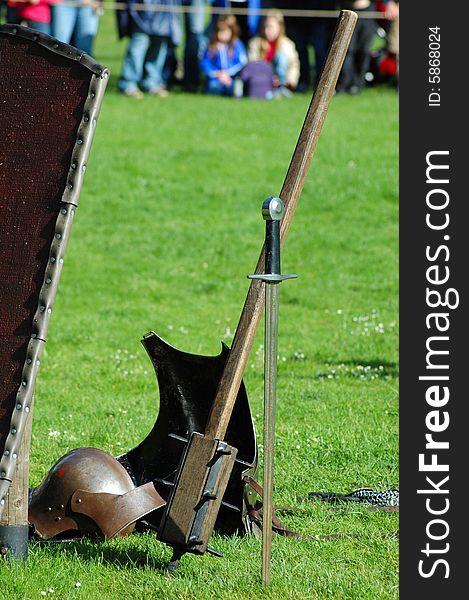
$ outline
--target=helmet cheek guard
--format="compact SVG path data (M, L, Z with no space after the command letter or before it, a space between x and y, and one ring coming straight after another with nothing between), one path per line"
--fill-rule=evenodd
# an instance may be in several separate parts
M112 456L100 450L92 448L78 448L59 459L47 474L43 482L30 493L29 510L29 521L37 535L43 539L49 539L59 535L63 538L99 534L107 540L118 534L125 535L132 531L137 520L166 504L151 482L136 488L126 469Z

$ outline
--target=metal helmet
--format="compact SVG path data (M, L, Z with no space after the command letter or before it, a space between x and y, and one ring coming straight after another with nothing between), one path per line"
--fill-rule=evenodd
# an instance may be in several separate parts
M166 503L156 491L152 482L136 488L126 469L110 454L95 448L78 448L70 452L57 461L50 470L41 484L30 492L29 507L29 521L37 535L44 539L49 539L63 533L62 537L75 537L79 535L101 534L105 539L110 539L117 534L126 535L132 531L137 520Z

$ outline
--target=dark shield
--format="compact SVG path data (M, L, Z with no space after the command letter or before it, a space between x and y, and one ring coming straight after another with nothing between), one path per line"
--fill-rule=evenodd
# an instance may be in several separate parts
M188 439L191 433L204 431L208 416L229 351L224 344L219 356L203 356L186 353L174 348L154 333L150 332L144 336L142 342L155 368L160 392L159 412L154 427L145 439L136 447L117 459L127 468L138 486L157 478L157 490L167 500L185 445L183 439ZM223 500L233 508L222 505L216 523L216 530L231 534L242 527L242 517L244 485L242 481L243 473L247 471L254 473L257 462L257 450L254 426L244 384L241 384L225 440L239 450L236 462ZM147 514L146 520L158 528L162 512L156 512L153 517Z
M79 197L83 176L109 71L81 52L48 36L20 26L2 25L0 29L0 364L0 515L9 503L7 492L15 474L23 434L30 412L36 375L58 284L68 237Z

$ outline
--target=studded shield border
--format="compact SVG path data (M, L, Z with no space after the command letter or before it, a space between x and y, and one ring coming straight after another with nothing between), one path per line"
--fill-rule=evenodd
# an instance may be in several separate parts
M18 25L0 25L0 33L19 37L38 44L89 69L92 74L87 97L85 101L68 171L67 182L61 198L61 205L56 222L53 240L50 246L48 261L39 295L39 300L34 317L20 384L17 392L8 435L5 440L4 448L0 448L0 518L6 503L6 496L14 475L23 434L29 415L41 355L47 336L48 327L62 268L64 256L76 208L79 200L83 179L101 105L109 75L109 70L84 53L45 34Z

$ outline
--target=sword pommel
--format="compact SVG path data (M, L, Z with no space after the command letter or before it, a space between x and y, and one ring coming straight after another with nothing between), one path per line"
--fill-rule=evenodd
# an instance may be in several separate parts
M285 207L283 202L280 198L276 197L268 197L263 203L262 208L262 212L263 218L267 221L279 221L283 218L285 211Z

